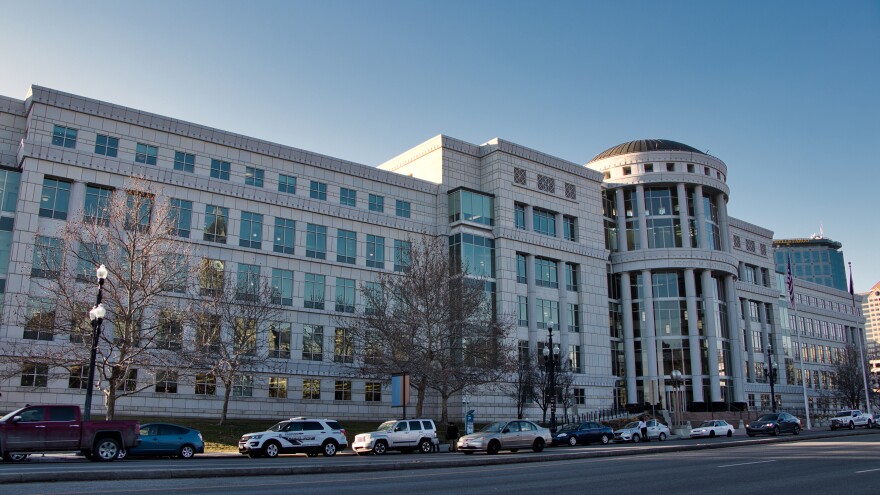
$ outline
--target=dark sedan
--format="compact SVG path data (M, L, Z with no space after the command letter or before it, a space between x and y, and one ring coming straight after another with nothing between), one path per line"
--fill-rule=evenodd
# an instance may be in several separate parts
M593 422L576 423L567 424L560 428L553 436L552 441L552 445L567 445L574 446L580 444L585 445L596 442L603 444L607 444L614 438L613 431L610 427Z
M765 414L756 420L751 422L746 425L746 431L748 436L752 437L758 434L768 434L776 436L782 433L791 433L795 435L799 434L801 429L800 420L796 417L788 413L781 412L779 413L771 413Z
M196 454L204 453L204 443L201 433L197 430L178 425L161 423L142 424L139 435L140 445L120 452L118 459L133 456L170 456L185 459L191 458Z

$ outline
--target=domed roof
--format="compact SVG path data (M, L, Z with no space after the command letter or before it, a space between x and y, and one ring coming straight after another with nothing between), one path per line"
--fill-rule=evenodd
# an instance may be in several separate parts
M610 157L632 153L655 151L679 151L706 154L690 146L676 141L659 139L642 139L628 142L612 147L597 155L589 162L591 162Z

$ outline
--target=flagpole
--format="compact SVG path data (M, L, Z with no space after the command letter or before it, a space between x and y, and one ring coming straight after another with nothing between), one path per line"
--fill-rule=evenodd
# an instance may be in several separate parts
M857 324L855 328L855 337L858 341L859 357L861 368L861 372L864 384L865 400L868 415L872 415L872 408L870 400L865 367L865 363L862 346L862 334ZM848 263L850 273L849 288L852 300L853 314L858 316L858 311L856 310L854 292L852 272L851 262Z
M802 391L805 410L807 430L811 430L812 428L806 388L806 372L804 367L803 354L803 349L800 342L798 324L798 314L794 294L794 283L791 268L791 254L788 252L787 261L787 266L786 283L789 299L790 306L793 312L793 318L794 322L793 329L797 347L797 352L801 373Z

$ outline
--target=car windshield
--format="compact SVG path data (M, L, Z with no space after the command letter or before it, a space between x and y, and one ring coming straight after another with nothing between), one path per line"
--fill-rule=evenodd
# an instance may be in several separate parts
M383 423L377 428L377 431L391 431L391 430L396 423L396 421L387 421Z
M493 433L501 432L508 422L494 422L484 427L480 431L484 432Z
M289 422L279 422L268 429L267 431L273 431L275 432L282 431L284 428Z
M626 424L623 429L632 429L639 428L639 422L633 422Z
M764 422L771 421L777 421L779 415L775 414L765 414L758 419L758 421Z
M835 417L848 417L852 414L848 411L845 411L837 413Z
M0 421L5 421L9 420L19 413L24 408L20 408L9 413L1 418L0 417Z
M701 427L712 427L713 425L713 423L708 421L705 421L698 426Z

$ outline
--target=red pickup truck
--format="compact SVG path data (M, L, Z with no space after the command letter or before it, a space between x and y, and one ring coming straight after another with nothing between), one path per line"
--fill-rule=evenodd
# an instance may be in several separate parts
M0 454L5 461L23 460L31 453L60 452L80 452L92 461L113 461L121 450L136 446L139 442L139 422L135 420L91 421L82 421L80 407L69 405L29 405L12 412L0 418Z

